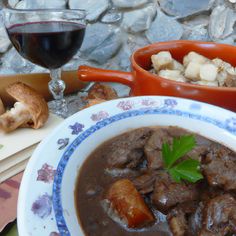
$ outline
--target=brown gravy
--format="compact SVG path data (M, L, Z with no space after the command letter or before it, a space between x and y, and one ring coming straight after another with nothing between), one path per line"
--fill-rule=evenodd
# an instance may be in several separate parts
M168 236L172 235L169 228L166 220L166 216L154 208L151 204L148 199L145 199L148 205L154 214L156 219L155 224L139 229L131 230L123 225L116 222L110 218L103 208L101 203L109 187L117 180L125 177L126 178L132 179L137 175L132 172L124 174L124 176L114 176L105 171L108 167L108 162L107 157L109 152L111 152L111 146L122 138L127 139L128 132L118 136L102 144L91 154L83 165L79 173L75 190L75 201L78 218L85 235L90 236L134 236L138 235L151 236ZM172 128L172 135L177 137L179 133L190 133L182 129L176 128ZM215 143L198 135L197 134L197 139L203 140L204 145L214 144ZM150 128L153 130L158 129L158 127ZM144 161L143 166L148 164ZM137 168L147 168L145 167L139 167Z

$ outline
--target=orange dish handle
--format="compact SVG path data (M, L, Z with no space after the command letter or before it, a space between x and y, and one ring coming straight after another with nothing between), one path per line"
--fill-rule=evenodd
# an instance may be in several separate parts
M130 87L133 87L134 82L134 78L132 73L130 72L125 72L113 70L108 70L86 66L82 65L84 66L80 66L78 70L78 79L82 81L87 81L106 82L115 82L120 83L126 85Z

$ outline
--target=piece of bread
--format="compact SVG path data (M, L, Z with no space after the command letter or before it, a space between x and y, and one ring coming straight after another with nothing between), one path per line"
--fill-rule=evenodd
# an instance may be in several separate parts
M95 83L90 89L88 93L87 99L97 99L110 100L118 98L118 96L116 92L111 86L98 83Z

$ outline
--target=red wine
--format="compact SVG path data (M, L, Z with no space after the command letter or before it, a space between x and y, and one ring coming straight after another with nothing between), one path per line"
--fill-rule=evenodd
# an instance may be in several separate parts
M34 63L49 69L55 69L60 67L67 63L76 53L81 46L84 37L85 31L85 25L75 23L58 21L53 21L49 22L37 22L21 24L14 25L7 29L8 34L10 39L14 46L21 55L25 58Z

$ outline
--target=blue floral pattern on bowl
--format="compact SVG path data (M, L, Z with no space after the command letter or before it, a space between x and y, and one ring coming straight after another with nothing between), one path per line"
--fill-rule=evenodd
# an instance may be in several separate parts
M31 207L32 212L40 218L43 219L47 217L51 214L52 208L52 197L46 193L43 195L38 197L38 198L32 205L32 209Z
M61 150L65 148L69 143L69 138L60 138L59 140L58 138L57 144L60 145L58 149Z
M84 125L80 123L77 122L73 124L68 127L72 129L72 133L73 135L77 135L81 132L83 131Z
M228 119L227 120L226 118L225 125L228 131L235 132L236 132L236 118L234 117Z
M94 114L92 114L91 119L93 121L97 122L102 120L108 117L109 117L109 113L105 111L99 111L98 113Z

